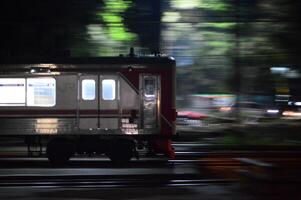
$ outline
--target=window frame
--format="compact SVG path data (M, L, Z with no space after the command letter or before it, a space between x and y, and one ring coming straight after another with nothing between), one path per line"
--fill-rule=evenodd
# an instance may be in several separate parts
M26 77L26 93L25 91L26 99L26 107L52 107L56 106L57 94L57 81L55 77L50 76L48 77ZM28 79L50 79L54 80L54 103L50 105L28 105Z
M94 79L88 78L86 79L82 79L81 82L81 99L85 101L92 101L96 99L96 94L97 96L96 91L96 81ZM86 81L93 81L94 85L94 97L95 98L91 99L84 98L84 82Z
M44 77L40 76L36 77L32 76L33 77L0 77L0 79L20 79L24 80L24 103L4 103L0 103L0 108L3 107L9 106L10 107L49 107L53 107L57 105L57 81L55 77L53 76L46 76ZM49 105L51 104L45 105L47 104L41 105L43 104L35 105L30 105L28 104L29 100L28 91L29 91L28 80L30 79L52 79L54 84L53 96L53 104Z
M101 82L102 95L101 96L102 100L107 101L112 101L116 100L116 80L111 78L105 78L107 79L102 79ZM104 89L104 82L107 81L112 81L114 83L113 86L113 87L110 88L113 89L111 93L112 98L105 98Z

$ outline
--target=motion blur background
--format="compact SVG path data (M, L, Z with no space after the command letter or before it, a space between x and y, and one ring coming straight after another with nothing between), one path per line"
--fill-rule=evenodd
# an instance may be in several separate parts
M56 0L29 0L25 1L11 0L0 1L0 41L0 59L13 59L25 57L81 57L114 56L121 54L128 54L130 47L135 47L137 54L148 54L152 52L160 52L174 57L177 63L177 103L179 128L197 129L223 127L221 124L251 124L266 124L270 127L282 126L291 122L295 128L299 123L301 101L300 46L301 42L300 35L301 30L300 15L301 2L296 0L164 0L70 0L66 1Z

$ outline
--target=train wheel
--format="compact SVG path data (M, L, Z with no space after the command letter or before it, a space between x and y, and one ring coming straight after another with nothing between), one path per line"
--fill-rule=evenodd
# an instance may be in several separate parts
M113 163L118 164L125 164L129 162L133 156L135 151L135 142L131 140L125 139L118 139L110 141L109 148L106 154L110 159Z
M63 164L67 162L70 158L70 157L74 155L75 151L75 146L73 142L65 138L54 138L56 139L52 139L47 145L46 153L47 157L51 163L58 164Z

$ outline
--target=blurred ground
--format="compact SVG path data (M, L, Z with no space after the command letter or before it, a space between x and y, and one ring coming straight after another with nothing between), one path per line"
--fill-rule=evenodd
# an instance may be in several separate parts
M0 198L3 199L43 199L47 200L54 199L60 200L61 199L76 199L81 200L92 199L125 200L130 200L143 199L148 200L153 199L176 200L184 200L182 199L192 200L201 199L208 200L213 199L236 200L247 199L245 200L257 199L245 193L237 192L237 185L220 185L204 184L206 185L195 187L176 187L178 188L169 187L159 188L161 187L139 188L127 188L105 189L95 189L91 188L83 189L70 188L56 189L47 189L43 188L27 189L18 189L17 193L15 192L16 190L12 188L0 190Z

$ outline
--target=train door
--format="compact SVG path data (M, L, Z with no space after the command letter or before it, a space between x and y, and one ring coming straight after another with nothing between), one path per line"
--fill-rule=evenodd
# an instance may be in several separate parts
M140 91L142 103L141 104L141 113L142 111L141 124L144 129L159 129L160 109L160 76L144 74L143 74L141 75L140 76ZM154 130L151 131L154 132Z
M99 90L98 88L99 96L99 128L105 130L119 129L120 120L119 97L119 77L116 75L108 74L106 75L100 75L99 78Z
M78 109L77 113L78 119L78 125L79 129L90 129L90 130L99 128L98 127L99 122L98 118L99 114L99 93L98 88L99 77L96 75L81 75L80 77L79 75L78 91L79 89L78 95L79 93L78 100Z
M79 78L79 101L78 118L79 128L83 130L86 129L93 130L97 129L101 130L118 129L120 121L119 114L119 76L112 74L104 74L100 75L81 75Z

